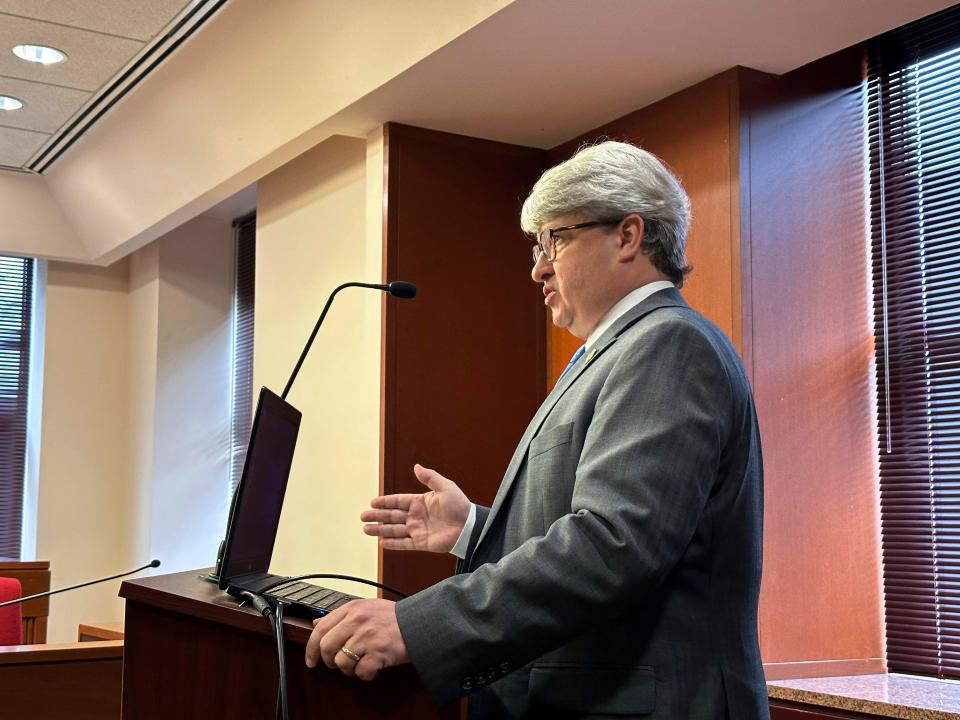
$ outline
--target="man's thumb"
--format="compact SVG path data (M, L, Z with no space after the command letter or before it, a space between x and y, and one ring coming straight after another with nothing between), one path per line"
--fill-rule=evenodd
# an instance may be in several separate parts
M442 488L444 478L440 474L433 470L425 467L419 464L414 464L414 473L419 482L431 490L438 491Z

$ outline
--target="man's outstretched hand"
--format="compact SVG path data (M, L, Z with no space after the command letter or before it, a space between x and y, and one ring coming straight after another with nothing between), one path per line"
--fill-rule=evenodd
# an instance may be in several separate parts
M379 537L381 546L385 549L396 550L415 550L439 553L447 553L452 550L466 522L471 502L455 483L432 470L417 464L413 467L417 480L430 490L421 494L398 494L376 497L371 502L371 509L363 512L360 517L366 524L363 529L366 534Z

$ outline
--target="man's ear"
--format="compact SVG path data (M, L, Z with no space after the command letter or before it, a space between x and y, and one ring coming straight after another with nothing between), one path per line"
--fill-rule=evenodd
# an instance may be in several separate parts
M620 247L618 255L621 262L631 262L639 255L648 254L643 245L644 232L645 228L643 219L637 214L633 213L625 217L618 226Z

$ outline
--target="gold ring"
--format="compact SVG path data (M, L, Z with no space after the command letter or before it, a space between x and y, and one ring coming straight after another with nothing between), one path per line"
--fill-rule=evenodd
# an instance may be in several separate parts
M361 656L348 648L346 645L341 647L340 651L356 662L360 662Z

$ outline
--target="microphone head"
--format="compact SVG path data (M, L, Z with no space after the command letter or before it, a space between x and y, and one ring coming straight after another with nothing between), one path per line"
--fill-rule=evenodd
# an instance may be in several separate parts
M162 564L161 563L159 559L153 559L149 565L149 567L154 568L158 567Z
M410 299L416 297L417 291L416 285L412 283L403 281L393 281L387 285L388 292L395 297L403 299Z

